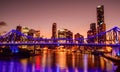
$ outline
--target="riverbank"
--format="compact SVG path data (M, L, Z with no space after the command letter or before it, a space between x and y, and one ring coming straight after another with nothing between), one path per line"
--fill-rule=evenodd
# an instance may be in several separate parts
M103 57L110 60L114 62L119 62L120 61L120 57L114 56L109 55L111 54L102 54Z
M22 49L20 48L19 47L18 52L13 52L9 49L11 48L2 48L0 52L0 58L5 57L29 57L30 55L30 51L26 49Z

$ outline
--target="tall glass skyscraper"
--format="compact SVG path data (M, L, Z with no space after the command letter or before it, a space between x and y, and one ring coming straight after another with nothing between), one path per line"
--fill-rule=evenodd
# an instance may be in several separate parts
M106 25L104 21L104 6L102 5L98 6L97 7L97 31L99 35L101 32L107 31L106 30ZM105 43L106 41L106 35L102 35L98 37L98 43Z
M55 23L53 23L52 28L52 38L56 38L57 36L57 24Z

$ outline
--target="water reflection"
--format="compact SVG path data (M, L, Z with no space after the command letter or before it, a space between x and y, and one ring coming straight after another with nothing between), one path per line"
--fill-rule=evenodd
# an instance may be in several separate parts
M110 61L102 57L96 56L89 54L82 54L78 52L76 53L61 51L63 52L59 51L56 51L50 50L48 51L44 51L40 54L42 55L32 56L30 58L20 59L12 59L14 58L7 59L0 59L0 72L116 72L114 71L119 72L120 68L120 66L116 66Z
M60 69L61 72L65 72L67 70L66 65L66 53L64 52L56 52L56 57L55 55L56 59L56 65L59 72Z

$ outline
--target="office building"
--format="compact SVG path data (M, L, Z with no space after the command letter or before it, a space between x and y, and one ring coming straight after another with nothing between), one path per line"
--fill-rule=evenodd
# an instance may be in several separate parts
M60 40L62 41L69 42L73 42L72 38L73 40L73 32L69 31L71 30L65 29L61 29L59 30L58 31L58 38L68 38L68 40Z
M94 43L95 41L95 39L91 37L94 36L94 32L92 30L88 30L87 33L87 43Z
M36 30L35 32L35 36L36 38L40 38L40 30Z
M13 39L16 41L21 41L21 36L19 34L15 33L12 37L15 37ZM22 31L22 25L21 27L20 25L16 27L16 30L20 32Z
M96 23L91 23L90 26L90 30L92 30L94 35L96 34Z
M22 33L26 35L28 35L29 29L28 27L23 27L22 29Z
M28 33L28 36L30 36L34 37L35 33L35 30L34 29L30 29Z
M82 43L84 43L84 36L78 33L77 32L74 36L75 42Z
M58 30L58 38L73 38L73 32L69 31L71 30L65 29L62 29Z
M101 32L105 32L106 30L106 25L104 19L104 6L102 5L98 6L97 7L97 33L100 34ZM105 43L106 41L106 35L101 35L103 36L99 36L98 39L98 43Z
M52 28L52 38L57 38L57 24L55 23L53 23Z

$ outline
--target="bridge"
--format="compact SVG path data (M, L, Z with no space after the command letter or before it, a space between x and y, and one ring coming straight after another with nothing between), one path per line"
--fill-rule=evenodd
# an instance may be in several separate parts
M114 27L104 32L102 32L99 34L93 35L95 36L90 36L86 38L74 38L76 39L70 38L39 38L26 35L16 30L12 30L2 36L0 36L0 46L12 46L14 49L14 46L27 45L53 45L57 46L64 45L70 45L74 46L72 45L83 46L107 46L116 47L120 47L120 28L118 27ZM106 35L106 40L103 42L99 42L97 41L98 37L104 36L102 35ZM88 40L96 40L93 42L88 42Z
M68 45L72 44L72 45L76 44L74 45L95 45L95 46L97 45L102 46L100 45L106 46L104 45L111 46L119 46L120 42L120 28L116 27L113 28L107 31L103 32L102 32L99 34L93 35L95 36L90 36L86 38L74 38L76 39L70 38L38 38L30 36L28 36L16 30L11 30L11 31L7 33L2 36L0 36L0 45L15 45L13 44L18 45L46 45L44 44L52 45L50 44L57 45L66 45L64 44ZM96 39L101 36L104 36L102 35L106 35L106 39L105 41L100 43L98 41L97 43L97 39L95 42L86 42L91 39Z

